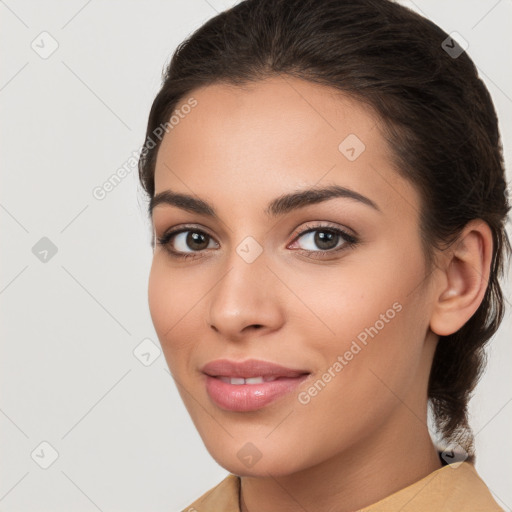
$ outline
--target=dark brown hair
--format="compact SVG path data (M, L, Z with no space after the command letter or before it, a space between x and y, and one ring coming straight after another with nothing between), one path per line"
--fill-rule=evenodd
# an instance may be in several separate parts
M510 253L510 244L504 226L509 207L498 123L492 100L471 59L441 28L407 8L388 0L245 0L209 20L178 46L165 73L162 86L152 105L139 170L140 181L149 197L154 197L155 161L160 143L152 141L152 133L169 120L178 103L198 87L219 83L241 85L277 75L287 75L335 88L367 104L379 114L397 171L415 185L421 194L420 227L429 274L435 264L434 249L444 250L455 242L463 227L473 219L482 219L492 228L493 252L488 286L480 307L466 324L454 334L440 337L431 371L428 393L438 435L447 443L459 443L474 461L473 435L468 423L467 405L485 364L484 346L497 330L504 313L504 298L499 282L505 257Z

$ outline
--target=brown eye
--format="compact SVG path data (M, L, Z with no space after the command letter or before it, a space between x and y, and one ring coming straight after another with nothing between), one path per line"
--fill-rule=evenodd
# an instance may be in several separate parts
M185 239L185 245L190 248L194 250L202 250L208 248L209 236L203 233L191 231L189 231Z
M343 233L336 230L323 228L324 229L318 229L310 230L304 233L297 238L297 241L301 240L301 248L310 251L327 251L335 249L339 246L349 242L343 235Z
M200 253L206 249L219 247L218 245L211 236L204 232L196 229L183 229L164 234L161 238L158 238L158 244L162 245L168 252L177 257L184 256L192 256L196 253Z
M326 250L332 249L336 247L338 241L339 235L329 231L317 231L314 237L314 241L317 246L321 249ZM334 245L333 243L334 240Z
M353 248L359 243L359 239L340 228L329 225L321 224L310 224L304 229L296 234L293 242L288 248L295 249L307 256L314 259L325 258L329 258L348 249Z

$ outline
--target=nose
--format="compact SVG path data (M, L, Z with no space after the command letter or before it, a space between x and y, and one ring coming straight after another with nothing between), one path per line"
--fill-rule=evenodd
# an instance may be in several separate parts
M285 303L280 296L280 283L272 271L267 267L266 260L262 255L254 262L248 263L235 253L229 263L228 270L209 294L209 313L208 323L212 329L227 339L237 341L252 335L258 330L259 335L279 329L284 321L284 312L283 307Z

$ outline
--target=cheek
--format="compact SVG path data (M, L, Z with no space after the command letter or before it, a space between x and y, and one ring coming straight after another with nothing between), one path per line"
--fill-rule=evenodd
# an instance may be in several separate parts
M395 319L399 307L396 303L402 303L406 294L407 284L409 280L407 268L398 269L390 267L383 258L376 257L367 262L360 260L356 262L355 253L352 261L343 262L338 268L319 268L307 273L297 272L293 275L294 292L317 318L317 335L308 337L308 342L316 345L314 349L322 352L328 347L342 349L345 342L365 332L365 328L370 328L376 324L379 331ZM297 304L297 308L305 309L303 304ZM400 262L394 263L400 268ZM326 346L326 338L329 342Z
M411 383L414 368L418 366L421 357L428 320L425 313L424 299L419 290L424 271L420 254L400 253L392 247L384 248L379 254L373 253L372 261L359 260L347 270L340 268L340 272L319 272L313 279L311 275L302 278L296 283L300 293L307 298L307 304L321 322L316 324L305 337L312 352L320 356L317 360L317 371L322 380L334 394L330 405L321 381L318 386L324 396L320 401L329 411L335 403L340 407L356 407L365 401L373 402L392 394L386 387L402 389Z
M205 351L204 344L207 327L204 310L208 292L212 289L218 279L218 274L212 272L206 273L200 265L183 270L169 264L165 255L161 253L154 256L149 277L148 288L148 303L153 324L161 345L168 366L173 375L182 379L188 379L189 370L197 364L197 355Z
M153 324L166 358L184 350L190 345L185 337L181 336L183 329L192 318L194 305L199 301L197 286L190 286L184 280L184 274L168 267L161 255L155 255L151 268L148 285L148 303ZM175 358L168 358L168 362L177 360Z
M315 377L297 398L295 408L295 424L289 427L288 436L292 444L305 436L310 440L303 446L305 459L321 460L330 453L361 442L384 423L397 408L415 384L422 355L422 337L414 319L416 312L414 306L402 300L390 304L384 299L380 308L375 302L363 312L355 310L353 315L338 312L336 324L332 324L337 334L334 338L323 337L323 346L317 344L314 352L322 354L323 365L319 366ZM380 314L384 315L386 322L380 318ZM359 305L366 304L362 300ZM281 438L282 443L288 442Z
M148 302L152 321L161 343L165 342L162 335L173 326L173 308L169 306L173 299L173 290L161 264L159 264L157 255L153 260L149 277L148 288Z
M411 233L410 236L394 236L384 237L373 242L371 249L362 247L347 255L346 259L341 261L338 268L320 267L317 272L296 273L298 295L307 298L307 303L316 314L333 332L333 339L347 340L357 336L368 328L375 332L374 326L380 332L390 331L390 325L399 323L404 314L399 314L398 309L410 303L414 307L419 306L417 291L424 277L423 257L419 245L413 243L397 245L396 240L407 239L417 240Z

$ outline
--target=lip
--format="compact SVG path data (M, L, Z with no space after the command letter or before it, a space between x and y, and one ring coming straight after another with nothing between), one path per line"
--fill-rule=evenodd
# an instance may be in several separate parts
M201 371L209 376L216 377L222 376L227 377L232 377L249 378L261 376L266 377L285 377L294 378L306 373L311 373L306 370L288 368L268 361L255 359L250 359L243 361L236 361L225 359L220 359L208 363L204 365Z
M310 371L285 367L268 361L253 359L242 361L236 361L221 359L206 364L201 370L206 375L206 391L214 403L221 408L226 410L242 412L258 410L292 391L309 376ZM219 379L221 377L250 378L259 377L275 379L270 381L254 384L232 384Z

